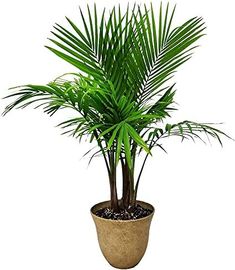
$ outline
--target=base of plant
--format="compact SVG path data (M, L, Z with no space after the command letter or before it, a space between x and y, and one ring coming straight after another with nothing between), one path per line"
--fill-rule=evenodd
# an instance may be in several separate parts
M95 214L99 217L107 219L118 220L134 220L146 217L152 213L153 211L153 210L143 207L139 204L136 204L138 205L128 208L130 209L125 209L121 210L118 212L116 212L112 209L108 207L103 208L96 211Z

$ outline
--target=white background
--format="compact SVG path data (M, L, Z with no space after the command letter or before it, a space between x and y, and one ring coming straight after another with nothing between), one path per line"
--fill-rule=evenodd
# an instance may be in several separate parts
M97 159L87 168L88 159L79 160L90 145L86 143L79 144L75 139L60 135L60 130L53 127L61 121L66 119L62 112L51 119L40 110L27 109L23 110L14 110L4 118L0 118L0 270L44 270L111 269L102 256L97 243L95 228L89 212L90 207L97 202L108 199L109 192L108 181L103 160ZM235 270L235 173L234 168L235 142L224 140L224 149L217 142L206 146L201 143L186 142L182 144L179 140L170 139L166 141L167 155L156 151L146 167L140 187L139 199L152 203L156 208L156 213L152 224L149 245L145 256L136 269L181 270ZM180 110L174 114L173 121L188 119L200 122L224 122L223 130L235 137L234 41L234 29L235 23L233 1L177 0L176 24L196 15L204 17L207 27L207 36L200 40L201 47L197 49L192 59L181 67L175 77L178 91L176 97ZM28 83L45 84L59 75L75 69L52 54L42 46L49 43L46 39L55 22L65 24L65 15L78 22L78 5L84 6L88 1L57 0L37 1L23 0L19 1L7 0L0 3L1 47L1 88L0 97L6 95L9 87ZM117 1L97 1L98 8L109 7ZM8 101L0 100L0 112Z

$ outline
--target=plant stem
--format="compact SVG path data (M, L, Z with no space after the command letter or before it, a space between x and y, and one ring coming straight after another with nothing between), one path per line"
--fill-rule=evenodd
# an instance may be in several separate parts
M128 170L127 172L128 167L126 163L124 161L122 157L121 156L121 160L122 172L123 184L122 197L121 202L122 200L122 206L125 210L126 209L129 207L130 201L130 186L128 176Z
M144 160L142 165L141 168L140 173L139 173L135 187L134 194L134 200L136 203L137 194L140 180L144 167L146 162L149 155L148 153L147 153Z
M116 212L120 211L119 210L118 199L117 191L116 178L116 170L115 159L115 155L113 147L112 148L110 152L110 187L111 199L110 197L111 203L111 209L112 209Z
M138 176L134 191L134 200L136 203L138 189L141 176L145 165L148 157L149 155L149 153L147 153L142 164L141 169ZM164 136L166 132L165 132L160 136L154 141L155 140L151 140L149 147L150 151L151 150L158 140Z
M137 144L133 142L133 147L131 153L133 161L132 164L132 168L130 170L130 174L131 190L131 203L130 201L131 206L135 206L136 204L135 188L134 185L134 172L135 164L136 154Z
M110 175L110 169L106 155L102 145L99 139L99 137L96 131L94 131L94 135L96 138L98 144L101 149L103 157L104 157L104 159L108 173L109 177Z

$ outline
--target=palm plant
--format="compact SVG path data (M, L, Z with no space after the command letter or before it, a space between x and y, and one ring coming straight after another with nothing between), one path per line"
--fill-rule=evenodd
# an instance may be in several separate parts
M209 124L199 123L187 120L174 124L164 124L165 120L175 108L174 104L175 86L172 79L176 69L191 58L193 51L196 47L195 42L204 35L205 26L202 18L198 17L191 18L176 28L171 26L176 8L171 9L168 4L164 9L161 4L158 14L155 14L155 9L152 4L148 7L136 5L132 7L127 6L124 12L120 7L114 7L108 15L104 9L99 17L96 5L91 9L88 5L86 16L80 8L80 16L83 27L78 26L66 17L70 30L56 23L52 32L54 38L49 39L56 47L45 46L52 52L78 69L78 73L68 73L74 77L70 80L65 74L46 85L34 85L30 84L15 88L16 91L6 97L15 99L5 108L4 115L14 108L23 108L34 103L38 103L36 107L43 106L45 112L52 115L61 109L68 108L75 110L77 114L77 118L67 119L58 125L64 129L64 134L69 134L79 139L86 137L97 142L98 150L94 152L93 156L102 154L107 170L109 179L111 208L115 211L122 209L128 209L136 204L137 194L140 179L147 159L155 146L165 151L160 141L168 136L178 136L183 139L197 139L204 140L204 135L213 137L221 143L220 135L227 135ZM119 165L122 170L122 198L118 200L117 189L117 169ZM143 151L145 155L139 174L135 176L135 169L136 161Z

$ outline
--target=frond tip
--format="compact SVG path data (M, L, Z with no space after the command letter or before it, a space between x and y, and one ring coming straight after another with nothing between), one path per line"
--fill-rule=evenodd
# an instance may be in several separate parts
M194 141L198 139L204 143L206 143L206 142L202 135L206 137L208 141L210 141L210 137L217 140L221 146L223 146L221 138L221 135L226 137L230 139L232 139L232 138L222 131L212 126L214 125L218 125L218 123L199 123L191 121L186 120L175 124L166 124L164 129L158 128L157 128L150 132L149 139L152 143L155 139L155 144L159 139L174 136L180 137L182 142L186 139L190 139Z

